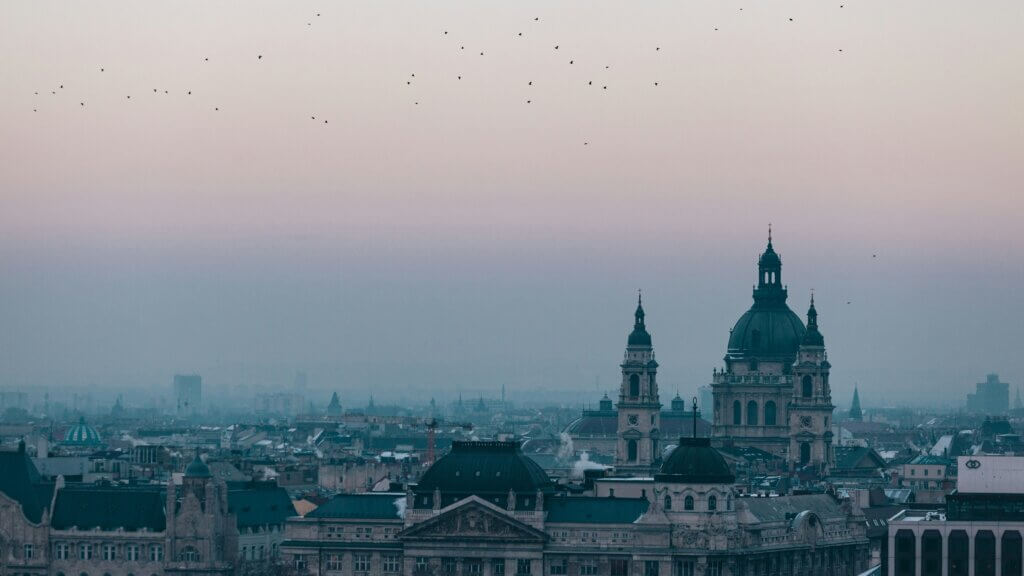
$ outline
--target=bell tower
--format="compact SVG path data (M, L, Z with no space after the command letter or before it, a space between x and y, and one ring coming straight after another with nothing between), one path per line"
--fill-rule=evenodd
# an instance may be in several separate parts
M822 475L827 474L834 458L830 426L834 408L831 399L829 380L830 364L827 359L823 337L818 328L817 313L812 295L807 315L807 328L802 340L792 369L794 388L789 408L790 422L790 439L789 460L791 468L813 466Z
M639 295L633 331L629 335L623 361L621 365L622 379L617 407L618 415L616 465L618 471L646 474L654 471L660 459L659 446L660 415L661 407L656 376L658 364L655 360L651 337L646 328L641 296Z

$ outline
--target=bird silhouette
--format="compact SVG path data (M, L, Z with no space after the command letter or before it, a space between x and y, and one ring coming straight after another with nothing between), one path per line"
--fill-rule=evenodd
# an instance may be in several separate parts
M556 49L559 49L559 45L555 45L554 48L554 49L558 50Z
M258 59L262 59L262 55L258 55Z
M569 63L571 66L574 62L574 60L570 60Z
M101 68L100 71L103 72L104 72L104 68Z
M529 80L528 85L532 86L532 81L530 81Z

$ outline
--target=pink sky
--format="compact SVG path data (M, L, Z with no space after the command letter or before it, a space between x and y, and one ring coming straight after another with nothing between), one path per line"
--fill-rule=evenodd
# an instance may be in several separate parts
M614 381L636 287L650 293L650 323L665 374L684 393L707 381L722 355L729 327L748 305L753 263L773 222L794 309L802 314L810 288L817 289L840 405L858 380L866 397L918 400L920 385L936 386L952 403L989 369L1024 383L1024 363L1017 352L1024 324L1016 289L1024 279L1020 220L1024 174L1024 7L1018 2L837 2L468 3L350 3L180 2L175 4L14 2L0 4L0 358L0 383L169 380L173 370L194 369L229 380L224 364L266 361L283 371L321 365L322 384L356 387L344 377L352 365L388 361L390 385L418 377L423 363L435 363L437 386L479 388L556 378L567 387ZM476 346L472 369L449 359L466 356L465 346ZM366 344L367 332L387 346Z

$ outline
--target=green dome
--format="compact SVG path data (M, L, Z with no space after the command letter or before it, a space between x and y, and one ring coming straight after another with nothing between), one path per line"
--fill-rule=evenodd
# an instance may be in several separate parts
M186 468L184 474L185 477L196 478L204 478L213 477L207 465L202 461L197 451L195 458Z
M659 474L655 475L655 481L694 484L731 484L735 482L735 478L724 458L718 451L711 447L709 438L700 438L684 437L679 440L679 446L672 452L664 463Z
M737 359L755 358L759 360L794 360L805 331L803 323L797 315L783 303L779 306L764 306L757 303L741 316L730 333L728 344L728 356Z
M84 417L80 417L78 424L70 428L66 431L63 443L66 445L81 446L96 446L102 443L99 433L92 427L86 424Z

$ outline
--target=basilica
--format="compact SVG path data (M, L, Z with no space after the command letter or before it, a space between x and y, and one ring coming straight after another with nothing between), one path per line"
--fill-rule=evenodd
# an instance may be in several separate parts
M781 281L781 262L770 241L760 260L754 307L740 318L730 337L725 368L714 372L714 420L711 439L699 428L696 407L689 415L690 430L680 430L681 417L672 417L672 433L666 432L666 415L685 412L679 397L668 412L663 412L658 390L658 367L642 301L638 302L620 369L622 377L616 406L603 399L600 412L582 417L615 424L614 433L614 469L596 480L581 493L552 478L522 451L519 442L453 442L450 451L439 459L404 493L340 494L305 516L289 519L282 552L300 572L345 576L633 576L854 575L866 570L869 558L864 516L855 502L828 494L752 497L737 490L735 475L716 445L752 445L785 458L791 465L826 470L831 459L829 368L813 302L809 308L807 327L786 305L786 290ZM578 432L585 428L576 422L569 428Z

